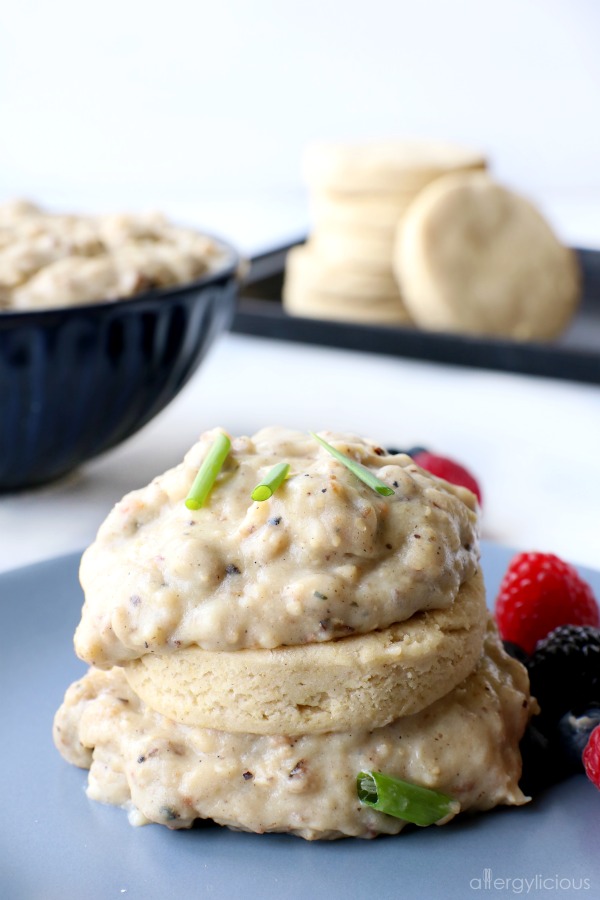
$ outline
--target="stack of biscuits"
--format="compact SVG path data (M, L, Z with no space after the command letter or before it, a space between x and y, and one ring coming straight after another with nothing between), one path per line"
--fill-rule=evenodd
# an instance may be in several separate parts
M525 668L506 655L487 612L478 551L477 502L472 494L425 473L405 454L390 454L374 442L349 435L323 434L331 445L391 487L395 493L382 497L306 434L271 426L251 437L233 438L229 455L205 506L191 513L183 501L218 430L205 433L180 465L119 502L82 558L81 577L86 599L74 641L78 655L91 665L87 675L70 687L55 720L55 743L68 761L89 769L88 796L128 808L132 824L161 823L171 828L187 828L197 819L210 819L239 831L288 831L307 839L399 833L407 821L363 805L356 796L359 772L380 772L452 797L451 813L526 802L518 786L521 764L518 746L532 708ZM290 463L288 480L264 503L249 499L254 485L281 459Z
M310 194L312 229L307 243L292 250L288 256L283 296L285 308L292 314L378 324L408 324L412 318L406 307L393 270L393 250L396 231L411 203L424 187L444 174L485 169L486 161L480 153L443 143L392 141L387 143L347 144L314 143L307 148L304 163L304 173Z
M385 325L411 325L425 330L462 333L530 341L552 340L564 332L574 315L581 293L581 279L576 254L561 242L539 210L525 198L497 183L487 170L486 162L481 153L446 144L396 142L355 145L313 144L306 150L305 175L309 187L313 227L306 243L288 252L282 300L287 311L294 315Z

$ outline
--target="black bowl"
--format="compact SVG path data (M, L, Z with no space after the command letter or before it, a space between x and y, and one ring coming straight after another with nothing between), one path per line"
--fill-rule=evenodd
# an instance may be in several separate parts
M217 335L229 326L235 309L240 259L232 248L219 242L225 253L224 266L194 282L144 294L128 299L37 311L0 313L0 491L14 491L54 480L134 434L170 402L195 372Z

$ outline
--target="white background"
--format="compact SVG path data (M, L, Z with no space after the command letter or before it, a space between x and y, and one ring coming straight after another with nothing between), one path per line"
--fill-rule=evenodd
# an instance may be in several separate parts
M592 0L283 0L168 0L104 0L100 5L71 0L21 0L3 4L0 20L0 198L24 193L52 205L80 208L161 207L183 219L214 229L250 249L306 227L305 195L299 169L306 140L324 137L422 136L456 140L485 149L499 178L535 198L569 242L600 245L600 226L596 212L600 190L600 4Z

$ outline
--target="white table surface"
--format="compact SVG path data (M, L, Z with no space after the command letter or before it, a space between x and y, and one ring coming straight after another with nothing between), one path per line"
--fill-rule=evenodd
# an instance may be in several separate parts
M86 547L113 504L128 490L146 484L154 475L177 463L201 431L219 424L235 434L248 434L266 424L277 423L304 429L342 429L371 436L384 445L407 448L418 443L460 460L476 474L484 491L483 536L509 546L554 552L577 563L600 569L600 387L430 364L368 354L227 334L221 337L200 369L172 404L133 438L64 479L41 489L0 497L0 571Z

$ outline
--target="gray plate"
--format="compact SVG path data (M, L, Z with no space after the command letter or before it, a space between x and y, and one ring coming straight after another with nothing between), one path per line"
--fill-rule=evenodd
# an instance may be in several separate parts
M581 775L549 791L526 808L501 810L456 821L447 827L416 830L398 837L381 837L373 841L343 840L331 843L308 842L286 835L253 835L231 832L213 825L176 833L156 825L132 829L123 810L88 801L84 793L86 773L65 763L52 745L51 721L69 683L86 670L73 654L72 637L83 599L77 581L78 555L72 555L0 575L2 627L0 634L1 786L3 799L0 820L0 896L5 900L101 900L112 898L131 900L175 897L277 900L424 898L458 898L569 893L579 887L583 895L600 897L600 858L597 835L600 818L600 793ZM489 595L493 597L512 551L487 544L484 548L484 567ZM583 573L600 597L600 573Z

